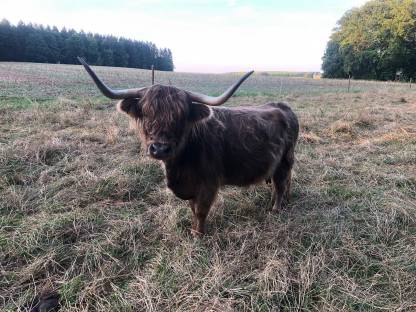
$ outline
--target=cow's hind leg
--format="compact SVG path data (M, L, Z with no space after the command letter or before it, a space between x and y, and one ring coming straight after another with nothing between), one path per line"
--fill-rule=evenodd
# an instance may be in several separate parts
M293 150L291 150L285 154L282 159L280 164L276 169L273 176L273 182L275 191L274 196L275 201L274 202L273 211L276 212L280 211L285 200L289 199L290 190L291 184L291 174L294 162L294 154Z

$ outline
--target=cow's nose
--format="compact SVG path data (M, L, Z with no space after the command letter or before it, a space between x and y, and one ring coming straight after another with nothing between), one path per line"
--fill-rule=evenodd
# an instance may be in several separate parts
M169 144L159 143L152 143L149 147L149 151L152 156L157 157L162 157L168 155L171 149Z

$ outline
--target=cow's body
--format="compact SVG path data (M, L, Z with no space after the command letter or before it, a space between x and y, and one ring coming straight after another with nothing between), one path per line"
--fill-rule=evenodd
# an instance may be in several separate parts
M278 211L281 207L284 196L288 193L290 186L291 171L294 160L294 150L298 135L299 127L297 118L291 109L285 103L271 103L257 107L233 108L211 108L212 112L209 118L201 121L192 128L183 149L176 157L165 162L167 185L177 197L190 201L193 212L193 230L197 233L205 233L205 219L220 187L225 185L246 186L258 183L266 179L272 180L276 189L274 210Z
M118 109L126 113L135 120L148 155L163 162L166 170L167 184L176 196L184 200L189 200L192 211L192 229L194 234L205 233L205 221L219 188L225 185L247 186L266 180L272 180L275 187L273 211L280 210L283 199L290 189L291 172L294 161L294 150L298 136L299 127L297 118L288 105L281 103L272 103L256 107L228 108L210 107L220 105L227 101L242 83L251 73L246 74L219 97L212 97L197 93L183 90L170 86L156 85L144 88L121 90L113 90L107 87L96 75L84 60L80 60L102 93L108 97L115 99L122 99L118 104Z
M225 185L248 186L272 177L278 166L293 154L294 145L298 136L298 123L295 115L287 105L282 103L271 103L257 107L233 108L212 108L212 113L210 117L202 121L193 128L182 152L173 159L165 163L167 182L168 187L181 199L188 200L195 198L202 186L207 184L219 187Z

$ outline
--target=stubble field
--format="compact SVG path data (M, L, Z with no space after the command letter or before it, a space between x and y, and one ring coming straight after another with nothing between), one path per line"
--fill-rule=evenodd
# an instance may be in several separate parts
M263 184L245 189L229 187L222 190L209 216L208 236L196 241L190 233L190 210L186 202L176 199L166 188L162 169L158 163L145 157L127 118L115 111L114 103L100 96L81 66L0 63L0 311L29 311L42 296L59 297L60 311L416 311L416 89L406 84L354 81L350 93L346 93L347 81L280 77L272 75L254 75L226 105L256 105L279 100L288 102L299 116L301 127L291 201L287 209L278 215L270 211L271 186ZM156 81L215 95L236 79L239 74L217 75L156 72ZM134 87L150 84L150 71L115 68L96 68L99 75L112 87Z

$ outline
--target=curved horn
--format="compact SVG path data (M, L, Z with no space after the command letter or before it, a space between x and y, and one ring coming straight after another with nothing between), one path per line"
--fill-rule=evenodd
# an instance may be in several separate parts
M84 67L95 83L102 93L107 97L113 99L120 99L135 98L140 97L143 90L147 89L146 87L142 88L129 89L121 90L114 90L110 88L99 79L98 77L83 58L79 57L77 57L79 61Z
M192 101L201 103L206 104L212 106L217 106L222 104L226 102L235 92L239 87L254 71L251 71L247 73L240 79L234 84L227 89L223 94L217 97L213 97L206 95L194 92L188 91L186 91L191 98Z

